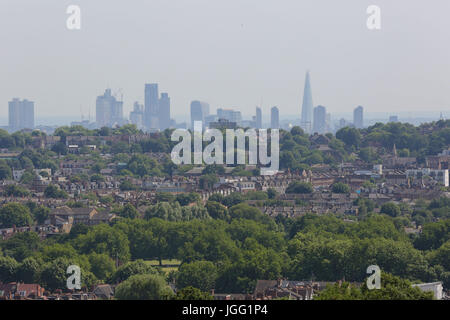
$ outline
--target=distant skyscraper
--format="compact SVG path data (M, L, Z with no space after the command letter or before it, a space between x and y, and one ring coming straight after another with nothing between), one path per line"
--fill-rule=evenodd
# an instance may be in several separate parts
M115 124L121 125L123 121L123 101L117 101L115 97L111 93L111 89L106 89L104 95L97 97L96 104L96 121L98 126L101 127L107 126L109 127Z
M326 130L326 108L323 106L318 105L315 109L314 107L313 127L313 133L325 134Z
M279 109L275 106L271 108L271 129L279 129Z
M25 99L21 102L19 98L15 98L9 102L8 107L9 105L9 126L10 130L15 131L23 129L34 129L34 102Z
M331 132L331 113L327 113L326 116L326 133Z
M394 115L389 117L389 122L398 122L398 116Z
M115 124L122 125L123 123L123 101L117 101L114 97L115 103L112 104L111 113L111 124Z
M210 123L217 122L218 120L218 116L213 114L214 115L211 115L205 116L205 127L209 127L210 125Z
M202 121L204 127L206 125L205 122L205 118L210 115L209 114L209 104L204 102L198 101L192 101L191 104L190 108L191 116L191 128L194 128L194 121Z
M311 133L312 125L313 108L312 91L311 93L310 76L308 71L306 74L304 92L302 108L301 122L301 126L306 133Z
M256 116L255 120L256 124L255 122L256 129L261 129L262 127L262 111L260 107L256 107Z
M348 125L347 121L343 118L342 117L339 121L339 124L338 129L344 128L344 127L348 126Z
M144 122L145 126L149 129L159 129L158 117L159 119L159 97L158 84L154 83L152 84L145 84L145 91L144 114Z
M144 125L144 110L143 105L142 105L137 102L134 103L133 111L130 112L130 122L135 125L138 129L142 129Z
M362 106L358 106L358 107L354 109L353 116L353 123L356 129L361 129L363 128L363 110L364 110Z
M160 98L159 101L159 127L162 131L170 127L170 98L167 93L162 93Z
M228 120L228 121L236 123L239 126L242 120L242 116L240 111L236 111L232 109L228 109L218 108L217 111L217 115L219 120L222 119Z

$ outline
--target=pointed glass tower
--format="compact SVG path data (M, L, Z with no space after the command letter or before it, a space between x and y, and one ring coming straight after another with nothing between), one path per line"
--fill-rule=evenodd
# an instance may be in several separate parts
M307 133L311 133L312 126L312 122L313 104L311 88L309 71L307 71L306 75L304 91L301 120L301 126L303 130Z

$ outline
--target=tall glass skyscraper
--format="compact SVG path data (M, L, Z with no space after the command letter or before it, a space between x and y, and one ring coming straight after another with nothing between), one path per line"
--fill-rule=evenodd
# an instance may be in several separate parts
M271 108L271 129L279 129L279 109L275 106Z
M309 70L306 74L304 92L302 108L301 121L301 126L303 130L307 133L311 133L312 126L313 108L312 92L311 91L310 79Z
M256 129L261 129L262 127L262 111L260 107L256 107L256 116L255 121Z
M354 109L353 116L353 123L355 127L355 128L359 129L363 128L363 108L362 106L358 106L358 107Z
M121 125L123 121L123 102L116 99L112 94L110 89L106 89L104 94L102 96L98 96L96 100L96 120L98 127L103 127L105 126L110 127L116 124Z
M167 93L161 93L161 97L159 101L159 128L160 130L164 130L170 127L170 98Z
M326 131L326 108L323 106L318 105L314 110L313 127L313 131L312 133L324 134Z
M204 102L198 101L192 101L191 104L190 108L191 116L191 128L194 128L194 121L201 121L203 124L203 128L206 124L205 123L205 118L210 115L209 114L209 104Z
M34 102L24 99L22 102L19 98L15 98L9 102L9 128L11 131L15 131L23 129L34 129Z
M149 129L158 129L159 127L158 119L159 107L159 99L158 84L154 83L152 84L145 84L145 90L144 113L144 122L145 126Z

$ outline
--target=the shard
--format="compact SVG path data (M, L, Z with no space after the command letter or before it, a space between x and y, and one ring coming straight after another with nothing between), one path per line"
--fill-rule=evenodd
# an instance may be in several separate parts
M312 125L313 104L311 88L309 70L306 74L303 101L302 107L301 122L301 126L305 133L311 133Z

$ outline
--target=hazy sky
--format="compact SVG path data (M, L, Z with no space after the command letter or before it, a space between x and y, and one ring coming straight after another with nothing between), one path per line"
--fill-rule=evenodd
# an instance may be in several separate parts
M74 115L74 120L80 120L80 107L84 115L95 116L95 99L108 86L114 91L122 89L125 103L124 112L127 117L134 101L143 103L144 83L159 83L161 92L168 92L172 98L172 114L188 114L190 100L203 100L210 103L212 111L219 107L236 107L246 115L254 113L255 106L263 100L263 112L267 114L271 106L278 105L281 114L300 114L305 72L310 69L314 105L325 105L330 112L347 112L362 104L368 112L411 112L427 110L446 111L450 110L450 0L340 0L40 0L0 0L0 117L7 117L7 102L14 97L27 98L35 101L36 117ZM66 8L72 4L81 6L81 30L71 31L66 28ZM368 30L366 26L367 15L366 10L369 5L381 6L381 30Z

